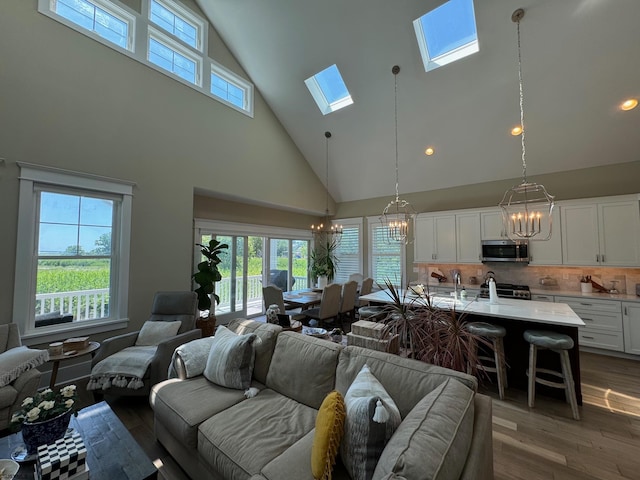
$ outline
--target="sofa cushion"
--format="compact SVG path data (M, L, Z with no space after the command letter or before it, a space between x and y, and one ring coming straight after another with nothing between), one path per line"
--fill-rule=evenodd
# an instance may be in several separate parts
M139 333L135 343L136 346L156 346L163 341L169 338L176 336L182 324L180 321L146 321L143 325Z
M406 417L384 449L374 473L373 480L380 480L394 477L388 475L393 474L409 480L427 479L456 480L460 478L465 462L460 460L467 458L473 433L474 411L474 392L452 377L422 399Z
M269 389L264 389L256 396L234 405L203 422L198 429L198 452L205 461L210 462L212 470L218 472L222 478L238 480L247 479L260 472L262 468L315 428L314 427L317 411ZM309 449L304 460L310 466Z
M324 480L331 479L331 474L343 435L346 410L344 400L341 394L336 391L332 391L327 396L319 409L315 424L315 432L313 444L311 452L311 461L313 477L317 480Z
M49 357L47 350L32 349L25 346L19 346L0 353L0 387L10 384L20 376L23 372L41 365L47 361Z
M222 387L209 382L203 375L187 380L171 379L155 385L151 388L150 402L153 409L156 421L160 421L173 436L186 446L196 449L197 445L197 429L200 424L214 415L246 399L243 391ZM253 387L264 388L261 384L254 382Z
M294 332L285 331L278 336L267 378L267 386L286 396L317 410L328 393L334 389L336 368L339 352L343 347L335 343Z
M336 374L336 382L335 389L345 394L350 385L365 363L369 366L371 371L394 400L403 419L421 399L449 378L455 378L473 390L477 391L477 381L475 377L451 370L418 361L354 346L348 346L341 352Z
M259 337L261 341L254 344L255 352L255 358L253 375L258 382L265 384L267 375L275 346L277 337L282 330L280 326L252 320L242 319L233 319L227 326L228 329L238 334L244 335L245 334L254 333Z
M394 401L385 390L383 386L370 371L369 367L365 364L349 388L345 396L346 412L345 431L341 448L341 455L343 463L354 480L370 480L376 467L379 458L386 444L401 421L400 414Z
M256 334L239 335L229 330L223 326L219 326L213 339L204 373L205 377L212 382L225 387L245 390L250 387L255 355L253 344L256 338Z

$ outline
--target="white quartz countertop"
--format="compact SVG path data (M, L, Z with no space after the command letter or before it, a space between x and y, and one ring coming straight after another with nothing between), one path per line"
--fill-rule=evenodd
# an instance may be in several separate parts
M492 317L496 317L524 321L529 321L554 325L577 327L585 325L578 315L565 303L561 303L530 301L499 298L496 304L490 303L488 299L467 298L463 300L443 295L430 295L432 305L441 308L453 308L457 311ZM386 289L359 297L361 301L366 301L384 303L392 303L391 297ZM407 304L413 303L417 306L426 301L423 297L408 294L404 297ZM401 291L401 298L405 292Z

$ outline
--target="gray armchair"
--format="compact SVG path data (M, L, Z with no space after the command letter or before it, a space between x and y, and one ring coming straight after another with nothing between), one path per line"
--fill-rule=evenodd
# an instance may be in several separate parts
M19 410L24 399L34 395L38 388L40 382L41 372L36 368L30 368L23 372L14 380L6 385L0 387L0 430L6 429L9 425L12 415L15 411ZM17 324L12 324L0 325L0 353L8 352L9 350L22 346L19 330Z
M179 320L182 324L179 329L177 335L168 338L159 343L145 374L142 378L143 387L135 389L112 385L107 388L96 389L95 393L113 395L148 395L152 386L167 379L169 366L173 352L178 346L201 337L201 330L194 328L197 315L197 296L195 292L159 292L155 294L150 319L148 320L171 322ZM92 368L102 361L126 348L135 346L140 331L136 331L110 338L104 340L92 361Z

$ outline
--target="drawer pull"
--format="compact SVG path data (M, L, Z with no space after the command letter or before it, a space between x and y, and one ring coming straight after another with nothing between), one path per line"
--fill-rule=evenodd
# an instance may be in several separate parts
M582 335L583 340L584 339L595 340L595 338L594 337Z
M594 320L594 319L583 317L582 319L585 321L589 321L593 322Z
M580 305L587 306L592 306L592 304L588 303L582 303L581 301Z

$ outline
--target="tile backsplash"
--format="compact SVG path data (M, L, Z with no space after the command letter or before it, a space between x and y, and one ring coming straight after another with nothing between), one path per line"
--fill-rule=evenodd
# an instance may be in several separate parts
M409 275L409 283L429 283L431 272L437 270L446 276L448 281L452 280L450 270L455 269L460 271L463 284L467 285L471 284L470 277L476 277L478 283L483 283L484 275L489 271L494 271L497 282L528 285L532 289L546 289L540 283L540 279L547 276L556 280L558 285L549 288L555 290L580 291L580 280L583 276L591 275L592 279L609 290L612 286L612 281L617 280L616 289L621 293L635 294L635 285L640 283L640 268L584 267L519 265L495 263L489 264L436 264L416 263L413 268L418 268L418 272L414 272Z

